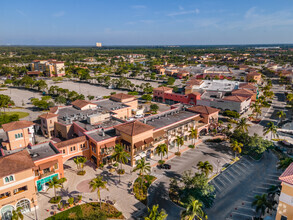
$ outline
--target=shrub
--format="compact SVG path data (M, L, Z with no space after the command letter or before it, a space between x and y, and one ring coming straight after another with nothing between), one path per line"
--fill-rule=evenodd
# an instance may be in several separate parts
M194 145L189 145L188 147L192 149L196 148L195 147Z
M53 204L58 204L60 202L61 198L61 196L56 196L58 197L53 197L48 201Z
M74 202L74 199L75 198L71 197L68 199L68 202L71 206Z
M77 197L78 201L81 201L82 199L82 195L78 195Z
M118 162L116 162L112 165L115 167L118 167L119 166Z
M104 164L102 163L98 166L101 168L105 167L104 166Z
M181 156L181 152L175 152L176 157L177 156Z
M77 175L81 175L81 176L85 175L86 171L84 170L80 170L82 171L79 171L78 170Z
M123 169L118 169L117 172L119 174L125 174L125 170Z
M234 111L229 110L225 110L223 113L224 116L235 118L239 118L240 116L240 114Z
M160 165L165 163L165 161L163 160L159 160L158 162Z

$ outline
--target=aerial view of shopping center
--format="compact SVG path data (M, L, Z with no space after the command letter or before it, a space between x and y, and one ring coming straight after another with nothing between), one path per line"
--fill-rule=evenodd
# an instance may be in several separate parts
M57 3L12 0L0 2L1 37L0 43L0 218L4 220L113 219L174 220L293 220L293 49L292 34L293 26L292 3L287 0L278 5L276 1L242 2L195 1L110 1L76 1L62 0Z

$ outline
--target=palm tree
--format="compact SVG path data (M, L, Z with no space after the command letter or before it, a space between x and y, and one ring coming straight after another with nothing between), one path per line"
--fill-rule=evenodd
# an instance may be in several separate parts
M133 170L133 172L139 171L139 175L141 176L141 187L142 189L143 178L144 180L144 175L149 173L151 170L151 168L150 163L145 161L145 158L143 158L139 160L138 159L136 167Z
M264 195L256 195L254 201L252 202L252 206L255 206L257 214L260 210L260 217L262 217L265 213L266 209L268 209L268 211L273 210L274 210L274 206L276 203L276 202L272 200L267 197L267 194L262 194Z
M213 166L207 161L204 162L200 161L199 161L197 165L197 167L203 174L204 172L207 177L209 173L209 172L213 172Z
M84 165L86 162L87 161L86 157L79 157L79 161L81 170L83 171Z
M286 158L280 159L279 163L278 164L278 169L280 169L285 170L292 162L293 164L293 158L287 157Z
M236 157L236 153L240 154L242 151L243 144L238 142L235 140L231 143L232 149L235 153L235 159Z
M281 124L283 120L284 119L286 118L286 113L283 111L278 111L276 114L278 117L280 121Z
M168 215L166 213L162 208L160 212L159 209L158 211L159 205L154 205L153 204L152 209L149 209L148 207L148 216L143 219L146 220L164 220L166 219Z
M161 161L163 160L163 156L165 156L167 154L168 150L168 148L166 144L160 144L160 146L159 144L155 150L155 153L159 155L161 155Z
M268 121L267 128L266 126L263 130L264 134L265 135L269 133L271 133L271 138L272 140L274 135L274 137L277 136L278 138L277 129L277 125L276 127L274 123L270 121L269 123Z
M255 103L251 105L252 111L252 112L256 114L256 118L258 118L258 117L261 113L261 108L259 104L257 103Z
M74 162L77 166L77 170L79 170L80 164L79 157L76 157L72 160L74 160Z
M111 157L115 160L115 161L120 162L120 167L121 167L120 169L122 170L122 163L124 164L128 161L127 157L129 157L129 155L126 151L125 153L123 146L120 144L116 144L114 150L114 151ZM119 183L120 181L120 171L119 173Z
M207 215L204 212L202 208L203 205L202 204L199 200L194 200L190 202L187 207L186 210L183 211L181 215L181 219L184 220L189 220L198 219L202 220L203 219L207 219Z
M236 125L236 129L241 130L239 131L245 132L245 131L247 132L248 131L248 127L251 125L247 124L247 118L241 118L240 121L238 121Z
M195 140L197 137L197 130L193 128L191 128L189 132L190 139L191 137L193 140L193 145L195 141Z
M102 176L98 175L96 178L92 179L89 183L89 185L92 190L93 193L96 189L97 191L98 198L100 201L100 207L102 210L101 203L101 198L100 191L101 189L105 189L108 190L107 186L106 188L106 183L108 182L104 181L103 182Z
M49 182L48 183L48 190L52 188L54 189L54 196L55 200L57 200L56 191L56 189L63 187L63 183L68 180L65 178L58 179L56 176Z
M178 148L178 152L180 152L180 147L184 144L184 140L183 137L177 136L175 140Z
M24 217L21 211L23 208L21 207L17 207L17 209L12 211L12 215L11 220L19 220L19 219L23 220Z

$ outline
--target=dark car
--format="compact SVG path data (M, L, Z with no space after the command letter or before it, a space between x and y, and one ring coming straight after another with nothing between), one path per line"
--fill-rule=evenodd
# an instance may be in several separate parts
M164 169L171 169L171 165L167 164L161 164L157 166L159 167L157 168Z

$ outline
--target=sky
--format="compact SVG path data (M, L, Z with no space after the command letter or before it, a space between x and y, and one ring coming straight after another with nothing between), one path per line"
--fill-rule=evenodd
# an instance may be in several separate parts
M97 41L105 45L216 45L239 44L270 44L293 43L293 0L52 0L48 1L38 0L0 0L0 45L61 45L94 46Z

